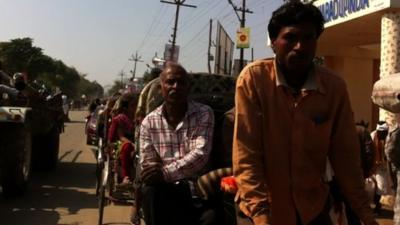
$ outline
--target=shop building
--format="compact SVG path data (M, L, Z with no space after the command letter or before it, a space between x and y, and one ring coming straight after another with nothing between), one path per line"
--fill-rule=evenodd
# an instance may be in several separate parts
M381 111L371 102L371 93L374 82L382 77L399 72L400 72L400 0L318 0L313 3L322 11L326 21L324 33L320 36L317 55L324 58L325 65L340 74L346 82L355 116L356 121L362 120L367 121L374 127L379 118L383 118L387 115Z

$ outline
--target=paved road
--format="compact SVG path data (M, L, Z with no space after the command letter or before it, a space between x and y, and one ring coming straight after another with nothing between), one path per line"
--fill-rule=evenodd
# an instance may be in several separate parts
M55 171L49 172L33 172L32 178L28 193L22 197L11 199L0 198L0 225L96 225L98 216L97 206L97 202L95 194L95 159L93 151L90 147L85 144L84 125L84 112L72 111L70 115L72 122L66 124L66 131L61 135L60 162L58 167ZM112 225L128 225L129 208L126 206L113 206L106 206L105 213L104 224Z

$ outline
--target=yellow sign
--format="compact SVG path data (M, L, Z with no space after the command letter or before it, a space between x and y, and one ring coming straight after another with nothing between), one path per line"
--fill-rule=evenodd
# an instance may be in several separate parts
M245 27L243 28L239 28L239 30L237 32L236 44L236 48L249 48L250 46L250 29L249 27Z

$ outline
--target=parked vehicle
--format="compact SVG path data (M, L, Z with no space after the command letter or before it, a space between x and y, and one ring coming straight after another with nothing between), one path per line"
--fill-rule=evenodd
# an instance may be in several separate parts
M57 166L59 149L60 135L64 129L64 115L62 105L62 100L61 93L56 93L56 94L47 96L45 101L40 101L35 104L31 104L33 118L32 123L33 149L33 166L36 168L48 170L53 169Z
M87 145L98 146L99 142L99 139L97 131L97 122L99 114L102 112L103 108L102 106L98 106L93 112L89 113L89 115L85 117L86 124L85 126L86 142Z
M31 127L32 121L32 108L27 107L0 106L0 123L2 127L0 138L0 173L1 185L3 190L3 194L7 196L23 193L26 189L30 174L32 147L32 131Z
M57 94L44 97L40 92L30 87L24 87L23 93L19 90L18 99L10 99L6 93L1 93L0 106L0 124L2 128L0 131L0 184L2 187L4 195L9 196L22 194L26 190L30 174L31 165L43 169L54 169L58 163L59 143L59 136L63 129L63 116L61 95Z

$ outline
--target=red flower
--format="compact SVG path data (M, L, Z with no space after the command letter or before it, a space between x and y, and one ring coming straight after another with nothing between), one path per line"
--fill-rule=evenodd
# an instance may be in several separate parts
M221 185L221 190L225 192L235 194L237 192L238 188L234 176L229 176L227 177L223 177L221 180L220 187Z

